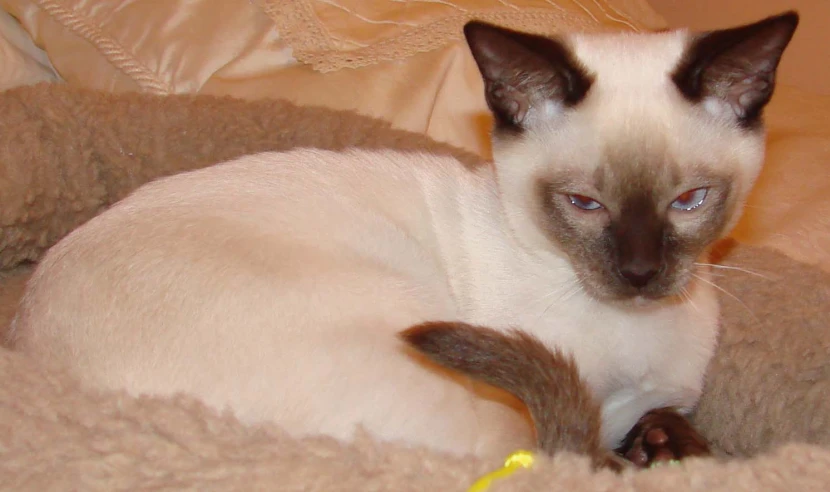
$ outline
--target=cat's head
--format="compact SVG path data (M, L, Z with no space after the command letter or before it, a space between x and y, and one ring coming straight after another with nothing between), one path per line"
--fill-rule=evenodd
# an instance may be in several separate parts
M585 289L599 298L622 299L634 297L657 298L679 294L693 276L696 263L714 242L728 233L737 221L746 198L762 166L765 139L760 114L772 95L778 62L797 25L799 16L791 12L738 28L698 33L679 31L642 34L583 34L549 39L475 22L465 25L465 35L485 83L486 100L494 116L493 149L500 187L508 217L519 241L540 254L550 252L567 255Z

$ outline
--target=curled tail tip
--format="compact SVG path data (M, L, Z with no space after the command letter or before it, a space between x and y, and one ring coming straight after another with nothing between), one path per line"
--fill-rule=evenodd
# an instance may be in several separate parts
M430 338L432 334L437 331L441 331L441 327L443 324L427 322L413 326L398 333L399 337L406 342L414 346L418 346Z
M488 342L492 334L492 330L474 326L459 322L429 322L414 326L400 333L400 338L410 347L432 361L446 368L458 371L480 379L494 353L492 347L488 347Z
M430 356L439 356L443 358L450 355L459 356L472 356L486 351L487 342L493 335L494 330L470 325L462 322L426 322L412 327L399 333L400 338L410 346L423 353Z
M432 322L428 322L413 326L399 333L398 336L408 345L423 353L429 354L435 352L447 343L453 336L454 329L446 323Z

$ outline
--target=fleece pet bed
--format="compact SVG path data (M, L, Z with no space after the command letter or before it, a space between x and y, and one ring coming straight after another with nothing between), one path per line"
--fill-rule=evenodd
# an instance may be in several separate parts
M355 442L344 443L325 438L294 439L275 425L245 427L227 415L217 415L190 398L132 398L120 393L99 393L86 390L48 361L34 361L0 347L0 488L12 490L401 490L465 490L480 474L498 467L500 463L446 455L374 440L358 432ZM340 149L351 146L423 149L454 154L468 165L489 165L472 155L354 113L298 106L279 101L245 101L205 96L161 96L99 93L60 85L44 84L0 93L0 281L0 333L7 327L32 264L58 239L141 184L164 175L202 167L247 153L304 146ZM822 490L830 487L830 368L830 275L771 251L726 241L719 252L718 284L722 289L723 316L720 346L708 373L706 389L693 419L719 452L716 458L686 460L678 466L623 473L593 472L585 458L567 454L540 459L535 466L494 484L493 491L548 490Z

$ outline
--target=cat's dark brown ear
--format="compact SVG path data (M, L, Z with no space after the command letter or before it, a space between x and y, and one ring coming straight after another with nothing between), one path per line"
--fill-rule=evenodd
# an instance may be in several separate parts
M705 32L693 36L684 57L673 73L672 79L685 97L694 102L700 102L708 98L715 98L725 103L731 108L741 125L751 127L758 123L764 106L768 103L773 93L777 68L784 50L790 41L800 19L795 11L790 11L755 23L728 29Z
M526 128L528 116L534 109L541 110L543 105L553 103L562 106L572 106L582 100L592 84L592 78L578 62L565 44L555 39L518 32L479 21L471 21L464 26L465 37L485 83L485 95L488 106L493 113L500 128L517 131Z

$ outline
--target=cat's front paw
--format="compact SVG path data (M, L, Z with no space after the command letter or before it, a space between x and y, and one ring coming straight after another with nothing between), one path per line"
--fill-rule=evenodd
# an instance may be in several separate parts
M645 414L631 430L626 437L617 452L623 456L636 466L647 467L657 463L673 461L695 456L706 456L711 454L710 448L705 440L685 417L672 408L662 408L653 410Z

